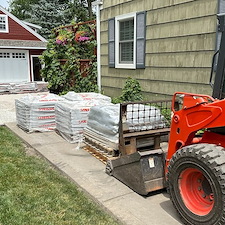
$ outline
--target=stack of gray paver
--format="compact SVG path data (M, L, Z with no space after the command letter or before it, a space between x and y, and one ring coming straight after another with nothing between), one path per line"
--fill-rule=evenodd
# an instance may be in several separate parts
M10 85L9 92L12 93L19 93L30 92L37 91L37 86L36 82L27 82L23 83L10 83Z
M28 132L40 131L41 132L54 130L56 126L55 119L55 104L60 101L63 101L64 99L54 94L48 94L44 95L38 96L27 95L21 98L22 99L15 99L16 113L17 125L24 130Z
M9 91L11 86L9 85L11 84L0 84L0 93L10 92Z
M1 83L0 86L0 93L12 93L10 94L19 93L23 93L34 92L38 90L37 83L35 82L23 82L19 83Z
M70 92L62 97L66 100L65 101L57 103L55 108L56 118L56 126L57 132L69 142L74 143L82 141L83 137L83 130L87 124L88 115L90 111L91 107L98 105L107 105L111 104L111 98L107 96L101 94L95 93L80 93Z

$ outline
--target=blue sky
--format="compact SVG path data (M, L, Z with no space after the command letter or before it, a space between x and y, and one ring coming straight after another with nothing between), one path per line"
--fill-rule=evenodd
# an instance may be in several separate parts
M0 5L6 8L8 8L9 5L8 0L0 0Z

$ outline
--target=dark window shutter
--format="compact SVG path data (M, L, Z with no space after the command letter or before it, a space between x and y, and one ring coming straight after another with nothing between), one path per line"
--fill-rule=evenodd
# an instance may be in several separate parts
M136 68L145 68L145 64L146 46L146 11L142 11L144 12L138 12L136 15Z
M114 68L115 68L115 18L112 18L108 20L108 61L109 67Z

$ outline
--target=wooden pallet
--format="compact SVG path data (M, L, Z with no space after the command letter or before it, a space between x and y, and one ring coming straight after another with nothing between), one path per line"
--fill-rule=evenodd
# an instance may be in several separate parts
M115 149L110 148L103 144L89 137L85 136L84 144L85 142L86 146L84 148L84 150L88 151L91 154L96 158L98 159L105 164L109 160L116 159L118 156L118 150L113 150Z

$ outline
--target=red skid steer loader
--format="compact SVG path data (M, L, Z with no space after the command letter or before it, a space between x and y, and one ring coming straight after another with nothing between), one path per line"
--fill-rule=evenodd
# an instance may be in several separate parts
M175 93L173 97L172 101L152 102L126 103L120 105L119 144L118 149L109 148L106 141L104 145L99 141L95 139L87 132L85 134L85 141L88 147L92 149L98 154L103 155L107 152L107 159L106 172L120 180L141 195L145 195L153 191L167 187L174 206L180 215L184 223L190 225L225 225L225 100L217 100L225 97L224 73L225 65L225 14L218 15L219 29L222 33L220 48L214 57L218 59L217 67L214 79L212 70L210 81L214 80L212 97L211 96L187 93ZM168 112L168 105L172 110ZM168 146L167 144L168 136L169 135Z
M183 93L175 93L173 98L172 109L173 115L171 123L170 137L167 157L166 162L166 177L171 200L183 220L185 224L196 225L221 225L225 224L225 102L224 98L225 88L224 82L225 56L225 14L218 15L219 29L222 33L220 47L219 51L215 53L214 58L218 53L218 60L214 83L212 84L214 59L213 61L210 82L213 87L213 98L209 96ZM176 96L180 94L182 95L182 109L175 109ZM200 136L198 134L199 130L203 132Z

